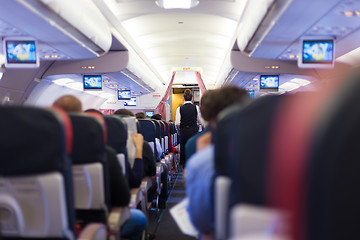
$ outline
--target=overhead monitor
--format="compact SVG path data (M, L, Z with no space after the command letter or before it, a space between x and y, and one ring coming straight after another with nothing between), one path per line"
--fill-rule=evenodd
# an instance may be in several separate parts
M84 90L101 90L102 88L102 76L100 75L83 75L83 82Z
M316 37L303 37L300 42L301 50L300 55L298 59L298 66L301 68L332 68L334 65L334 56L335 50L334 39L326 37L322 38Z
M153 115L154 117L154 111L146 111L145 114L146 117L151 118Z
M129 100L125 100L124 102L124 106L137 106L137 98L135 97L131 97L131 99Z
M3 47L5 54L5 68L35 68L39 67L39 57L37 51L36 40L31 38L25 37L11 37L3 39Z
M255 93L254 89L246 89L246 90L248 93L250 97L250 98L254 99L255 95Z
M131 100L131 91L129 90L119 89L118 92L118 100Z
M260 89L263 90L268 90L277 91L279 87L279 75L260 75Z

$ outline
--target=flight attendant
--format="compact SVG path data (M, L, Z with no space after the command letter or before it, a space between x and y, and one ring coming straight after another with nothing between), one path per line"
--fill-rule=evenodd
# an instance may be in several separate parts
M176 111L175 122L178 130L180 130L180 135L181 139L180 146L180 164L185 165L185 145L189 138L190 138L198 132L198 125L202 125L201 119L201 115L198 106L192 103L193 97L192 92L189 88L184 91L184 104L178 107Z

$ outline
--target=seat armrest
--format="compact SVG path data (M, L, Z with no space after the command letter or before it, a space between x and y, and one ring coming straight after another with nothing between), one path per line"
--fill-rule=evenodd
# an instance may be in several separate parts
M152 178L147 176L143 178L140 188L141 188L142 194L141 207L143 212L145 213L148 209L148 198L147 194L148 190L152 185Z
M160 163L159 162L156 166L156 174L157 190L157 194L160 194L162 188L161 181L161 175L164 170L163 167L164 166Z
M223 176L218 176L215 180L215 193L214 191L215 197L214 195L215 203L215 239L226 239L227 235L227 228L228 224L227 219L227 211L229 203L230 188L231 184L231 179L227 177Z
M107 230L105 225L100 223L91 223L93 224L88 224L83 230L80 235L77 239L80 240L105 240L107 236Z
M143 178L141 183L140 187L142 190L146 190L146 191L152 186L152 182L151 177L147 176Z
M135 209L142 199L142 193L141 188L132 188L130 191L130 198L129 207Z
M120 228L124 223L130 216L130 211L128 207L114 207L109 215L107 224L108 224L110 235L115 237L116 240L118 236L119 238Z
M159 162L156 166L156 174L160 174L159 175L163 172L163 165L160 163Z

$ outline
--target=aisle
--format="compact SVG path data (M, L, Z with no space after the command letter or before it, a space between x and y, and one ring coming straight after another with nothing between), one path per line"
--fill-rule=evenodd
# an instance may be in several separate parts
M149 230L156 233L155 240L193 240L197 239L183 234L182 233L173 219L169 211L172 207L185 198L185 181L183 177L183 171L177 173L177 176L175 181L174 186L170 193L166 209L162 211L158 217L151 215L150 218L151 225L149 226Z

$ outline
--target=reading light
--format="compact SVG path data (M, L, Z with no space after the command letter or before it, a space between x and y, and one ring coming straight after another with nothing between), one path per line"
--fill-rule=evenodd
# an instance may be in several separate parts
M155 3L160 7L167 9L189 9L193 7L196 7L199 3L199 1L197 0L156 0Z
M344 11L344 15L347 17L351 17L355 14L351 11Z

